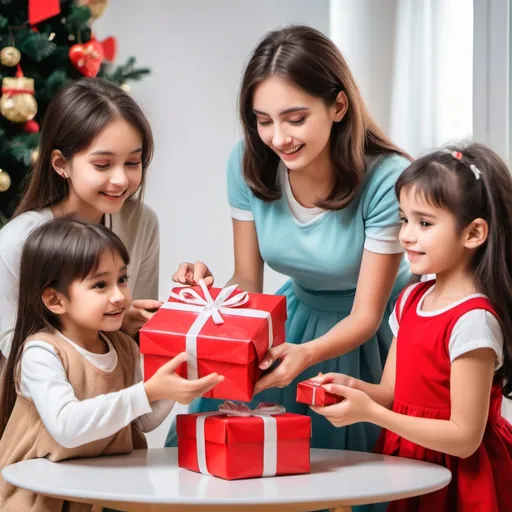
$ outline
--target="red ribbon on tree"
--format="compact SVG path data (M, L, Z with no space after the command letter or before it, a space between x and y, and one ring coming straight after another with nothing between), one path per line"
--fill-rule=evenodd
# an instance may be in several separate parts
M60 0L28 0L28 12L29 22L31 25L35 25L47 19L60 14Z

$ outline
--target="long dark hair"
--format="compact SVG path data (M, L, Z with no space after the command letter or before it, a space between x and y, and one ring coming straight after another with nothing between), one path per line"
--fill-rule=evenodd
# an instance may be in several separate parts
M144 191L146 172L153 155L153 138L150 126L140 108L128 94L117 86L98 77L80 79L69 84L59 91L50 103L45 114L38 151L38 157L29 176L24 193L13 217L28 211L41 209L55 204L67 197L69 190L68 182L55 172L51 163L52 150L58 149L68 161L76 154L88 147L94 138L112 121L117 118L122 118L138 130L142 138L142 175L141 184L138 190L140 201Z
M123 243L115 233L100 224L91 224L68 217L50 220L34 230L26 240L21 256L18 311L11 349L4 375L4 381L1 389L2 397L0 411L0 438L11 414L16 398L15 373L22 353L24 342L29 336L47 328L59 329L59 318L48 310L42 300L42 295L45 289L51 288L66 295L72 282L76 280L83 280L97 269L101 255L106 251L118 254L127 266L129 262L129 255Z
M512 178L503 160L488 147L477 143L448 146L418 159L402 173L396 184L396 192L398 199L402 190L412 187L434 206L447 209L457 218L458 228L462 230L477 218L482 218L488 223L489 231L487 240L475 253L471 263L477 289L488 297L502 324L504 339L503 394L509 398L512 391L512 184ZM480 179L477 179L470 166L474 164L480 172ZM453 151L460 153L463 157L460 161L452 156Z
M257 197L266 201L278 200L282 193L277 180L278 155L267 146L258 135L257 126L252 104L255 87L271 75L286 78L311 95L323 99L326 105L332 106L341 90L347 95L349 109L340 123L333 123L330 139L330 156L334 167L335 181L329 196L316 202L318 207L334 210L346 207L358 193L366 170L365 155L374 155L395 153L411 159L404 151L395 146L377 126L370 116L348 66L335 44L320 32L307 26L296 25L267 33L252 54L242 80L239 102L239 111L244 133L245 145L243 160L244 175L248 185Z

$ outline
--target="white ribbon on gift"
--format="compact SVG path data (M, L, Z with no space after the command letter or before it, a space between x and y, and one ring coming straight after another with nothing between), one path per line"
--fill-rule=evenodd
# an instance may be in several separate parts
M196 433L197 455L199 471L203 474L210 475L207 468L206 455L205 426L205 421L207 417L221 415L225 414L235 416L252 416L261 418L264 426L263 457L263 477L275 476L277 472L277 420L272 416L284 414L286 410L283 406L276 404L261 403L254 409L250 409L246 404L227 401L220 406L218 411L199 414L196 420Z
M314 385L313 386L312 401L312 405L316 405L316 391L318 386Z
M204 281L200 279L199 283L204 295L204 299L195 290L188 288L183 288L177 293L171 292L170 296L180 302L165 302L160 309L165 309L199 313L186 335L186 345L185 349L189 356L187 360L187 379L198 379L197 358L197 336L210 317L216 325L224 323L221 313L225 315L250 317L267 319L268 329L268 350L273 346L273 330L271 314L267 311L248 308L239 308L249 301L249 294L245 291L232 296L238 285L233 285L222 289L214 301Z

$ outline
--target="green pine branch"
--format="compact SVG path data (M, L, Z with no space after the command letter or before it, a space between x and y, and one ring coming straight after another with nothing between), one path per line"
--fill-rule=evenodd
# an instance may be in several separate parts
M49 33L43 33L27 31L26 37L22 39L20 43L18 43L18 48L22 54L25 54L35 61L40 62L48 57L55 52L57 46L54 42L49 40Z
M31 165L32 152L37 148L39 141L40 133L32 133L17 136L12 138L6 145L7 152L11 155L13 159L21 163L27 167Z
M119 85L131 80L138 81L152 72L149 68L135 68L136 59L134 57L130 57L124 65L121 65L114 68L111 63L102 65L99 76Z
M71 5L71 12L66 19L67 24L75 27L84 25L88 22L91 17L91 12L87 6Z

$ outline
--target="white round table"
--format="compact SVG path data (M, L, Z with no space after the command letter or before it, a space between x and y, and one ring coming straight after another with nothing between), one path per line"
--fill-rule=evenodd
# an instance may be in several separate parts
M219 512L250 511L269 511L290 512L319 510L324 508L345 507L338 510L350 510L351 505L376 503L424 494L443 488L451 481L451 474L448 469L433 464L400 458L352 451L311 449L311 474L228 481L191 472L177 467L177 448L161 449L137 450L129 455L79 459L53 463L45 459L35 459L14 464L5 468L2 473L3 478L11 484L45 495L101 505L119 510L134 512L187 511Z

